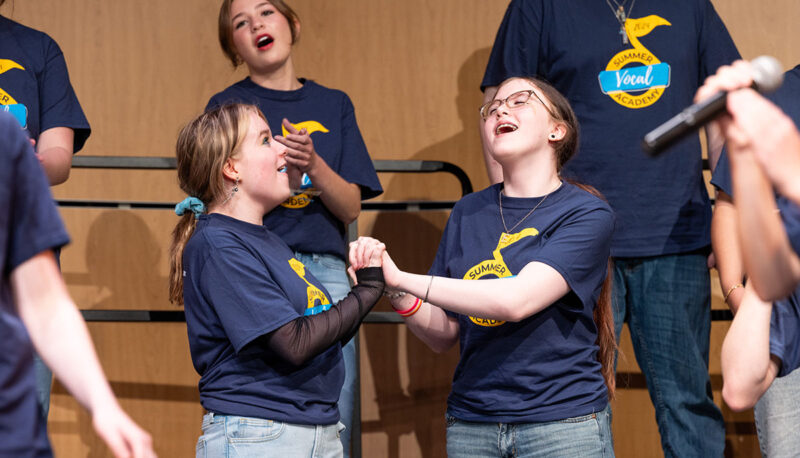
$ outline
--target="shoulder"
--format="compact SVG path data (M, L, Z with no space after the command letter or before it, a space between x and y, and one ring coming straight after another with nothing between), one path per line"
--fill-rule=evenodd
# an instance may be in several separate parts
M579 215L593 214L595 217L613 222L614 214L609 204L602 198L572 183L565 182L564 207L574 214Z
M337 89L326 87L310 79L306 79L304 84L308 94L312 95L315 97L323 98L329 101L334 101L341 104L352 104L352 103L349 97L344 91Z
M60 54L61 50L57 43L47 34L41 31L26 26L1 16L0 17L0 33L4 32L11 36L12 40L21 45L26 53L32 53L46 58L52 54Z
M498 206L498 193L501 188L501 184L494 184L482 190L471 193L464 196L454 205L453 212L468 212L491 205Z
M250 103L245 96L245 89L246 79L244 79L231 85L219 92L213 95L210 99L206 109L210 109L218 107L227 103Z

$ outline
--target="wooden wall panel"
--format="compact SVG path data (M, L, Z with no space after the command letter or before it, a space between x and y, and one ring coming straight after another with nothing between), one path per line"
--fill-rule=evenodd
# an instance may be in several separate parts
M365 140L374 159L432 159L454 162L467 172L477 190L487 185L477 131L478 86L496 31L509 0L327 0L292 0L292 4L304 22L295 56L299 74L347 92L352 98ZM66 55L72 81L94 130L81 155L171 155L179 126L202 109L211 95L244 75L225 62L216 40L217 0L190 0L125 2L97 0L7 0L0 13L47 32L57 40ZM400 326L371 324L362 331L362 403L364 456L433 457L444 456L444 404L457 354L435 355ZM78 210L62 211L74 242L64 253L62 271L80 308L173 309L166 301L167 249L174 218L168 211ZM192 456L201 413L196 394L196 377L189 360L184 327L180 324L125 324L99 323L89 326L112 384L131 415L153 432L160 456ZM739 0L713 0L746 59L771 53L789 67L800 62L800 42L794 29L800 6L796 0L774 0L768 3ZM359 220L360 231L386 241L401 267L421 273L429 266L448 212L401 213L366 213ZM653 412L628 339L624 338L620 371L623 383L614 407L617 456L659 456L660 450ZM74 170L70 181L54 190L56 197L175 201L183 198L172 172ZM58 456L109 456L92 432L87 415L56 384L50 426ZM716 397L726 415L729 456L752 456L757 448L752 427L752 413L732 414L720 401L719 349L728 323L712 325L711 373ZM450 176L381 174L386 199L455 199L460 190ZM714 308L724 308L718 286L714 282Z

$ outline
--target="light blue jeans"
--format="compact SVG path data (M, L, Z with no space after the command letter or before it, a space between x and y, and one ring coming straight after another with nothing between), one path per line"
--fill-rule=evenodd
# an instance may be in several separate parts
M198 440L196 447L196 458L258 458L269 457L292 458L340 458L342 454L342 446L338 434L344 427L341 423L330 425L298 425L265 419L237 416L217 415L212 412L203 416L202 429L203 433Z
M320 281L329 293L334 304L345 297L350 291L350 285L346 270L345 262L336 256L325 254L314 254L295 252L295 256L308 270L316 279ZM354 398L358 385L355 337L342 348L345 367L345 377L338 403L341 419L341 423L346 427L340 434L344 451L344 457L350 457L351 432L353 424L354 408Z
M755 420L761 452L764 457L787 457L800 455L800 370L796 370L783 377L776 378L758 402L754 408Z
M642 258L615 258L613 285L614 320L618 339L624 322L628 322L636 360L645 376L650 397L654 406L663 450L666 457L723 457L725 432L722 413L713 401L708 368L710 321L710 282L705 253L690 253Z
M510 424L502 423L484 423L468 422L457 419L450 415L446 414L447 430L447 454L449 458L504 458L508 457L521 458L533 458L614 457L613 443L611 431L610 406L601 411L586 415L551 422Z

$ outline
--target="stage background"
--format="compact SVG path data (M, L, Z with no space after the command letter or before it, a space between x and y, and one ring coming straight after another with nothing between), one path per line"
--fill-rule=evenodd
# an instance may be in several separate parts
M507 0L292 0L302 20L301 37L294 54L299 75L347 92L354 102L361 130L373 159L420 159L449 161L466 170L476 190L487 186L477 131L477 108L482 100L478 87ZM210 96L245 75L232 69L219 50L216 35L217 0L136 1L80 0L10 0L0 10L1 14L50 34L62 46L76 91L94 130L81 155L171 156L179 127L202 110ZM364 457L444 457L444 405L458 350L436 356L402 326L372 323L361 328L363 452ZM63 253L63 272L72 295L81 309L176 309L167 302L167 255L171 229L178 219L168 211L140 210L64 209L62 213L74 241ZM111 383L126 410L152 434L161 457L193 457L202 414L196 387L198 377L191 366L184 323L91 323L90 330ZM717 0L713 1L745 58L770 53L789 67L800 62L800 45L795 26L800 13L798 0ZM617 457L661 455L653 410L626 334L619 368L621 385L613 409ZM359 220L359 232L384 239L401 267L419 273L429 268L448 212L387 213L364 212ZM53 190L58 198L177 201L183 198L172 172L100 171L74 170L69 181ZM55 383L49 426L55 450L60 457L111 456L92 431L89 416ZM726 418L728 456L753 456L758 453L751 412L735 414L722 403L719 352L728 322L712 324L710 369L715 396ZM457 180L445 175L406 176L381 174L386 199L458 199ZM725 308L714 279L714 308Z

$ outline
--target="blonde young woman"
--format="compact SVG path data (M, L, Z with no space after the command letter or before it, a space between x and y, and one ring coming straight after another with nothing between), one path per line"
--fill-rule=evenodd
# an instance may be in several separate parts
M191 122L180 132L177 144L178 175L181 188L190 196L175 208L182 218L175 228L171 256L171 300L185 305L190 348L195 368L201 377L199 384L201 402L206 411L197 448L197 456L293 456L342 457L337 401L345 375L341 346L349 340L383 291L383 278L379 267L384 246L374 239L362 238L352 244L349 257L356 284L349 295L334 305L325 287L297 260L287 244L261 223L264 217L290 195L285 146L276 142L263 114L253 105L227 105L208 111Z
M346 93L322 86L313 80L299 77L293 59L294 46L300 36L301 22L294 10L284 0L223 0L219 11L218 24L219 41L223 52L234 67L246 65L248 76L211 97L208 108L234 102L255 104L266 114L268 122L275 130L275 139L286 147L286 160L292 172L305 175L302 184L292 183L299 192L267 215L263 223L287 243L297 257L323 284L335 300L343 298L350 288L345 271L346 247L345 227L359 216L362 200L378 196L382 190L358 126L353 105ZM342 421L347 427L342 436L346 457L348 453L354 393L357 388L355 344L351 342L344 347L346 376L340 400Z
M409 328L435 351L444 351L459 342L461 353L447 407L447 449L449 457L613 456L608 402L614 388L613 367L614 341L607 274L613 214L606 202L579 186L564 181L559 174L562 166L575 152L578 139L577 121L567 101L551 86L535 79L513 78L502 83L494 99L481 108L484 139L495 161L502 165L503 182L463 198L454 206L429 275L418 275L399 271L386 255L383 268L393 307L404 317Z

